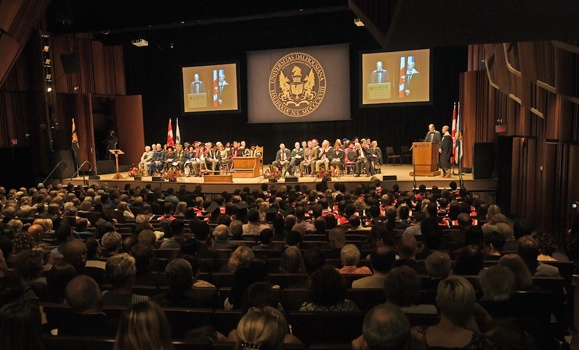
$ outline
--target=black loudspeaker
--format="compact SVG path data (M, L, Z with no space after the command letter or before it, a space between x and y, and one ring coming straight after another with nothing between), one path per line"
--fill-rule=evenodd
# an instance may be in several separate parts
M285 180L286 183L296 183L298 182L298 178L296 177L286 177Z
M386 181L397 181L397 176L395 175L383 175L383 179L381 180Z
M64 70L65 74L69 74L78 73L80 70L80 65L78 53L74 52L70 52L72 53L65 53L60 55L61 62Z
M89 175L89 179L94 180L100 180L100 176L98 175Z
M153 176L152 179L152 181L164 181L162 177Z
M55 167L61 160L64 163L58 167L53 174L53 178L60 178L64 179L72 177L76 171L74 163L72 150L60 150L52 153L52 157L51 168Z
M494 166L493 161L493 143L485 142L478 143L474 143L473 158L473 175L474 179L492 179Z

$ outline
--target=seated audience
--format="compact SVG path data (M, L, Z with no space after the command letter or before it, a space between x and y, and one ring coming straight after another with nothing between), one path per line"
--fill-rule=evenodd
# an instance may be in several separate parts
M341 262L343 266L342 268L338 269L339 273L344 274L372 274L372 271L366 266L357 267L360 260L360 250L353 244L346 244L341 250Z
M63 336L81 336L104 337L114 337L116 330L116 320L109 319L102 309L102 297L100 289L97 283L91 278L85 275L80 275L71 280L66 287L66 302L71 308L74 313L72 317L66 318L60 325L58 329L58 335Z
M153 297L153 300L158 303L161 307L178 307L201 308L212 308L216 307L217 290L213 288L198 288L194 286L195 281L197 276L194 275L191 264L186 259L174 259L169 263L165 269L165 274L169 290L161 293Z
M410 323L406 315L397 307L391 304L383 304L375 307L365 316L363 326L363 334L358 338L352 341L352 348L355 350L401 350L412 349L407 345L412 342L411 334Z
M217 249L228 250L226 249L233 250L239 246L237 244L230 241L230 237L231 233L228 226L222 224L215 227L214 232L215 239L214 248Z
M225 272L234 273L236 269L240 266L244 266L248 264L254 257L254 253L249 247L245 246L240 246L232 252L227 264L228 265L224 265L221 272Z
M288 327L287 322L283 314L274 308L268 306L261 308L251 308L241 319L237 327L237 340L236 349L281 349L286 336Z
M420 278L414 269L407 266L403 266L399 267L395 267L386 274L384 284L384 291L386 296L387 304L393 304L400 308L404 313L423 314L437 314L438 311L434 305L421 304L417 305L415 304L420 294L421 284Z
M171 329L164 311L155 303L151 301L143 301L130 306L123 314L119 323L114 344L114 350L172 350L173 346L171 336Z
M531 289L533 281L533 277L524 262L519 255L515 254L508 254L500 258L498 262L498 266L503 266L510 269L513 272L515 281L515 290L520 291L525 291Z
M389 246L382 246L374 249L370 255L371 266L374 271L373 275L364 277L353 281L352 284L352 288L383 288L386 274L392 267L396 257L394 250Z
M524 261L532 275L538 277L560 277L559 269L557 267L543 263L538 261L540 251L539 248L539 243L535 239L528 235L520 238L517 245L517 253Z
M149 297L132 293L132 289L136 274L135 259L126 253L121 253L108 259L105 270L107 278L110 282L112 287L110 291L104 291L102 301L103 305L120 306L129 306L144 301L149 300Z
M43 313L40 309L37 301L29 300L17 300L9 303L0 307L0 349L39 350L45 349L42 342L42 323Z
M476 297L474 288L467 280L459 276L450 276L440 282L437 291L436 302L441 314L441 319L439 323L435 325L426 327L418 327L413 330L415 338L421 339L426 348L431 349L492 349L492 347L484 334L475 331L476 327L474 320L473 314L475 307Z
M358 312L360 311L356 304L350 300L345 298L346 294L346 288L343 276L333 267L329 265L325 265L312 274L308 289L309 301L302 304L299 311L309 311L324 312L328 311L337 312Z
M288 274L300 274L305 273L304 263L301 252L298 248L294 246L290 246L284 250L279 268L280 272Z
M478 247L474 245L469 245L459 250L454 269L454 273L458 275L478 275L480 271L484 268L484 256L482 250Z
M416 239L414 235L404 234L400 239L397 245L397 251L399 259L394 262L393 267L408 266L414 269L417 273L421 275L425 275L426 271L424 265L418 263L416 259L416 255L418 251L418 244Z

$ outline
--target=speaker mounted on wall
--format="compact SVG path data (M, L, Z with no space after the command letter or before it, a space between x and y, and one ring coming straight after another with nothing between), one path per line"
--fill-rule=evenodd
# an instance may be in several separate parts
M79 57L77 52L71 52L69 53L65 53L60 55L60 57L63 68L65 74L71 74L78 73L80 70L80 66Z

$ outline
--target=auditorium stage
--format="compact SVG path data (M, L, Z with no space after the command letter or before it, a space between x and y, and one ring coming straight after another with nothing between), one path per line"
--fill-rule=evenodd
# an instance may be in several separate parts
M135 180L127 176L127 172L122 172L123 179L113 179L115 174L102 174L98 180L80 177L72 179L72 184L77 185L95 184L122 187L129 182L133 186L144 186L151 183L154 187L160 186L163 191L171 187L177 189L182 185L186 186L188 190L194 190L196 185L202 185L204 193L220 193L224 191L232 192L238 188L249 187L251 191L255 188L259 189L262 183L274 185L293 185L297 184L304 185L309 189L314 189L316 183L320 182L320 179L309 175L298 177L296 183L286 183L283 178L276 183L271 183L261 177L247 178L233 178L231 182L208 182L209 178L199 177L179 177L177 182L159 181L153 181L152 177L144 177L140 180ZM450 178L418 176L414 179L410 174L413 165L403 165L382 165L381 172L375 175L378 179L382 180L382 187L390 188L397 183L402 191L409 190L422 184L429 188L436 184L439 188L447 188L451 180L460 185L460 179L458 175L454 175ZM471 191L492 193L496 191L497 179L474 179L472 174L462 174L462 180L465 187ZM353 175L344 175L337 177L333 177L329 186L333 187L332 182L343 182L348 190L353 190L359 183L368 183L371 178L364 175L357 177ZM383 180L383 176L387 176L387 180Z

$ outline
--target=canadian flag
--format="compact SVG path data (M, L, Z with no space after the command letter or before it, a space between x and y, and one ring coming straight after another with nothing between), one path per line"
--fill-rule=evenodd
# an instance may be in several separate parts
M405 98L405 87L406 69L406 65L405 58L403 55L400 59L400 72L399 93L399 98Z
M168 146L174 146L174 141L172 128L171 119L169 119L168 126L167 143Z

